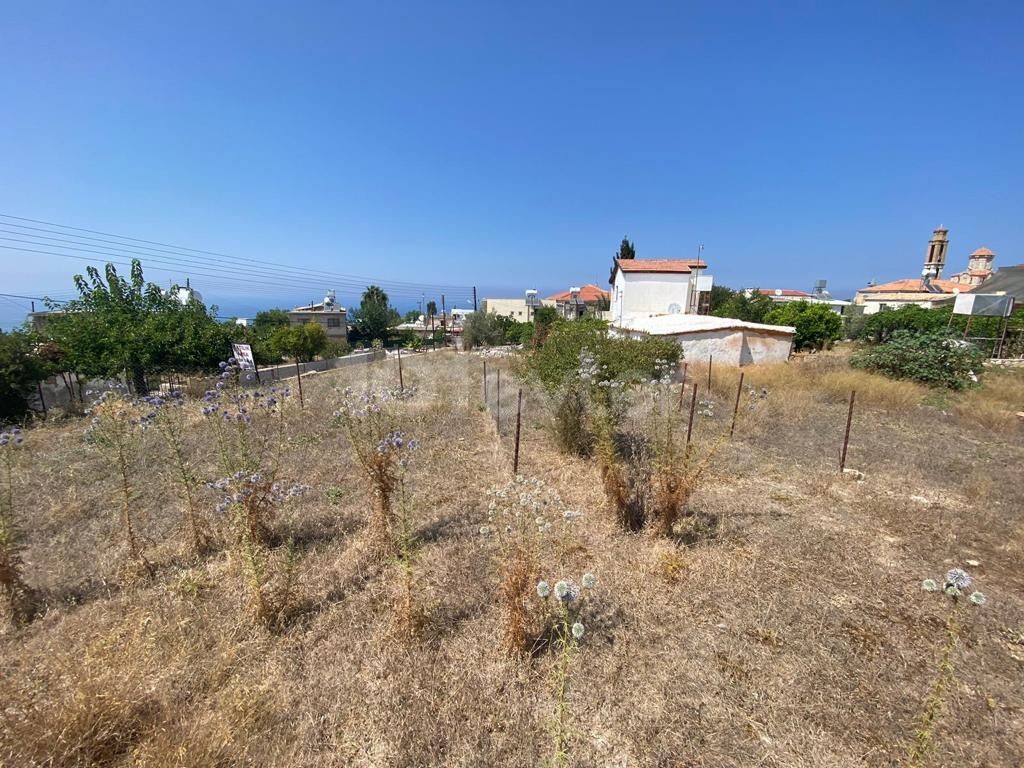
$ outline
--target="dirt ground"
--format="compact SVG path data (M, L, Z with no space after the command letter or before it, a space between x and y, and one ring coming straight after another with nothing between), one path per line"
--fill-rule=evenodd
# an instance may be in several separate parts
M550 569L551 577L596 575L586 636L570 668L569 766L901 766L940 665L949 602L920 588L922 580L964 566L989 601L966 610L928 766L1024 766L1024 431L1014 413L1024 409L1024 375L993 375L981 393L946 398L859 372L852 380L840 361L822 359L747 370L735 436L722 444L690 505L701 530L675 539L620 532L607 510L595 462L559 455L549 430L550 413L538 392L525 389L519 473L544 480L579 517ZM553 655L514 660L502 653L495 542L479 532L486 521L486 491L511 477L517 384L506 358L440 352L403 360L405 385L418 387L407 430L420 441L408 479L412 520L421 546L415 568L416 601L425 623L412 642L395 632L398 568L371 556L364 536L370 501L346 437L329 424L342 386L396 385L395 360L305 377L305 410L289 407L280 459L290 480L311 485L312 493L283 505L273 527L298 551L298 612L286 628L271 632L246 616L243 571L228 549L197 559L185 554L180 501L164 451L150 437L134 473L140 534L156 573L152 580L124 578L125 545L117 510L118 479L105 458L83 442L84 419L68 419L30 429L15 474L15 507L25 535L24 576L43 602L42 614L25 627L0 629L0 764L7 766L538 766L551 762L556 698ZM739 372L723 369L713 374L714 416L696 416L693 441L698 452L728 433ZM202 478L215 479L216 446L198 419L189 450ZM850 383L858 388L847 465L863 473L861 481L839 475L838 464ZM214 494L203 491L204 513L216 524ZM500 436L494 376L502 369ZM488 408L483 405L482 361L488 364ZM707 372L690 372L705 400Z

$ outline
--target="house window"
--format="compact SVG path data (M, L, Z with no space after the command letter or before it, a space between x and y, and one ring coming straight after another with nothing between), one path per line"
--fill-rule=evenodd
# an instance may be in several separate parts
M329 317L327 320L327 328L341 328L341 322L340 318L333 317Z

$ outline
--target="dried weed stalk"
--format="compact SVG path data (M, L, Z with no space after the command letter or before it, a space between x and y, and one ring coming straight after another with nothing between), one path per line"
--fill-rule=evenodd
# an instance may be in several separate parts
M0 490L0 585L7 597L11 623L22 624L28 622L34 613L35 603L33 592L24 581L22 573L22 540L15 509L15 489L14 476L15 454L23 447L24 439L20 428L15 427L8 431L0 432L0 468L3 486Z
M922 768L934 745L934 738L945 704L947 693L955 682L953 656L959 639L961 627L960 619L961 609L966 605L980 607L987 602L985 595L976 591L966 595L973 582L972 576L960 568L953 568L947 572L941 587L935 580L927 579L921 584L925 592L940 593L950 601L950 608L947 618L944 643L938 665L935 679L930 689L923 711L919 717L908 755L907 768Z
M396 524L393 499L408 461L409 454L418 447L418 441L409 437L400 428L399 404L415 395L413 387L402 390L368 390L358 395L349 387L342 391L342 406L334 413L335 419L346 431L359 464L362 468L369 485L372 501L372 511L369 528L370 541L379 556L386 559L396 557L399 553L395 532Z

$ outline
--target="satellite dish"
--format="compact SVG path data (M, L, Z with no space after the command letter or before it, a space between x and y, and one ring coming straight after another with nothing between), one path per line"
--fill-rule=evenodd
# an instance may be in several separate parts
M776 296L782 296L783 294L782 290L780 289L775 289L774 294Z
M682 311L680 305L676 303L669 304L668 310L669 314L678 314Z

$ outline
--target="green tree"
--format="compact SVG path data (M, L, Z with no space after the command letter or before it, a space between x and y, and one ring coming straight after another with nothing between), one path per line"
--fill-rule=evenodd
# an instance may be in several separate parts
M535 348L543 344L551 327L558 319L557 311L554 307L546 306L542 306L535 309L533 315L533 322L534 328L532 336L532 340Z
M616 258L621 259L635 259L636 254L634 244L628 240L628 238L624 236L620 245Z
M829 346L842 335L842 318L826 304L803 301L795 301L779 305L767 313L763 321L770 324L791 326L796 328L794 343L797 349L823 349Z
M727 303L737 292L732 289L725 286L714 285L710 291L709 304L709 313L715 315L717 311Z
M403 322L414 323L419 319L420 315L419 310L408 310L402 317Z
M775 307L775 303L768 297L755 290L735 292L718 307L710 312L715 316L743 320L749 322L763 323L767 314Z
M29 410L29 400L37 385L50 374L50 365L37 352L38 340L28 331L17 330L7 333L0 330L0 424L22 419Z
M463 326L463 345L465 349L488 346L497 346L506 343L505 332L506 328L505 319L491 313L476 312L469 315L466 319Z
M359 339L365 342L372 342L378 340L383 344L387 342L390 336L390 327L396 323L398 313L390 307L388 296L379 286L371 285L364 292L359 306L355 313L354 324L355 332Z
M320 324L311 321L304 324L277 328L272 335L271 344L281 353L301 362L310 362L328 347L328 339L325 329Z
M437 313L437 305L435 301L432 300L427 302L426 309L428 319L436 315Z
M147 372L176 369L203 369L212 367L225 355L232 330L218 323L202 303L193 300L184 305L173 296L165 295L156 284L145 282L140 260L132 260L129 279L120 276L112 264L107 264L103 274L90 265L86 277L75 275L79 297L60 307L63 311L51 317L46 330L65 352L68 369L91 376L115 377L125 373L137 393L147 392Z

